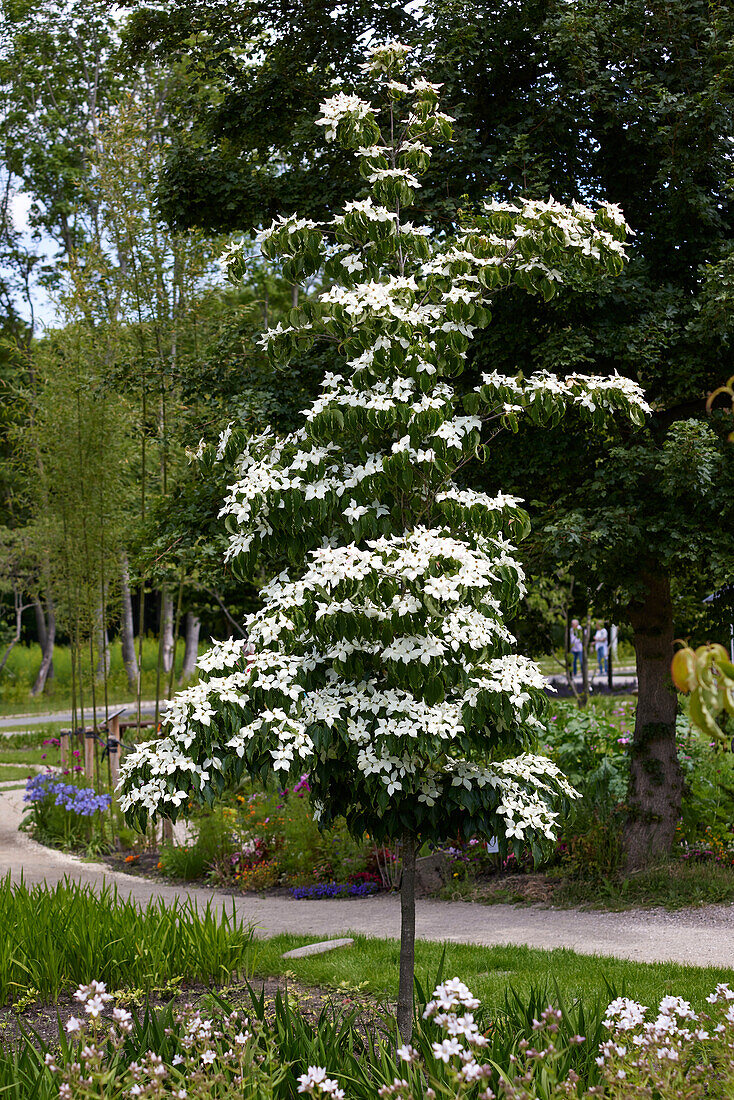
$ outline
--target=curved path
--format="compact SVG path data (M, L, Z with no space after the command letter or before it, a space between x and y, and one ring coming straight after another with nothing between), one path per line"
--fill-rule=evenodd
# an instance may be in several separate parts
M416 931L418 938L485 945L522 944L540 948L566 947L581 953L615 956L640 961L669 961L702 966L734 967L734 905L711 906L679 912L660 910L635 910L618 913L467 903L422 899L417 902ZM257 935L268 936L285 932L331 938L353 932L383 937L399 938L400 914L399 898L390 894L361 900L303 901L247 895L232 897L206 889L171 886L114 872L104 865L83 862L71 856L42 847L17 829L22 809L22 790L0 792L0 878L9 872L16 881L22 875L26 883L55 883L67 877L96 888L105 882L144 904L151 898L190 898L196 905L234 906L241 917L257 925Z

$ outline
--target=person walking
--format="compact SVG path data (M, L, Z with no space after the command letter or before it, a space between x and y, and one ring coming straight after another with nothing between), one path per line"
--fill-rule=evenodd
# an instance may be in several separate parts
M597 621L593 642L596 652L598 664L598 670L600 674L604 674L608 669L608 646L609 644L608 633L604 625L601 621Z
M573 619L571 623L570 634L570 650L573 656L573 670L572 674L575 679L577 673L577 669L580 663L583 672L583 645L582 630L578 619Z

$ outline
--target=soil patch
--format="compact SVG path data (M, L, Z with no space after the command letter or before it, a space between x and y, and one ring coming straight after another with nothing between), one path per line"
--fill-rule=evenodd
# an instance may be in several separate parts
M253 978L249 984L255 995L265 994L266 1017L274 1018L277 995L287 996L289 1001L310 1024L315 1025L322 1011L332 1009L357 1014L356 1025L363 1034L373 1033L385 1005L367 995L321 987L311 987L283 977L277 978ZM33 1003L21 1008L17 1005L0 1009L0 1047L13 1047L27 1034L53 1049L58 1045L59 1029L63 1029L71 1016L83 1017L84 1011L71 994L61 994L58 1003ZM153 991L147 998L138 991L123 993L113 1002L137 1014L144 1013L146 1004L157 1010L168 1005L178 1009L193 1003L205 1015L215 1016L223 1011L216 998L221 997L227 1005L247 1016L253 1013L252 999L246 983L240 983L225 987L195 983L183 984L178 992Z
M497 875L487 879L479 880L466 892L462 891L462 900L489 903L536 904L553 904L556 892L561 883L561 878L541 873L521 874Z

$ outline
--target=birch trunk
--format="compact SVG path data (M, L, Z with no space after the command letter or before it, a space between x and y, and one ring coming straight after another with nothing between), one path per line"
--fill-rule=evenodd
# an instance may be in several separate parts
M123 553L121 557L120 577L121 581L121 639L122 657L130 691L137 690L139 675L138 663L135 650L133 612L127 555Z
M54 673L53 660L56 628L55 609L54 602L50 595L47 595L46 602L47 609L45 613L39 599L34 600L34 605L38 630L42 651L42 660L37 676L30 693L33 697L41 694L45 689L48 682L53 679Z
M162 591L161 616L161 654L162 668L168 674L172 668L174 645L173 618L173 597L168 587L164 587Z
M0 662L0 672L4 668L7 661L13 648L20 640L22 628L22 616L25 609L29 606L22 603L22 595L16 586L13 585L15 620L15 632L8 645Z
M182 670L178 683L183 684L194 676L198 655L198 647L201 623L199 618L194 612L188 611L185 618L185 646Z

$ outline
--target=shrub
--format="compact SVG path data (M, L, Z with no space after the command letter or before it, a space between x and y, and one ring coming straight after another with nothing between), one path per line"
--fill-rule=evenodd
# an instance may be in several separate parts
M368 841L356 841L349 833L342 818L329 830L319 830L307 797L309 791L308 778L304 774L292 789L266 790L249 783L234 795L232 804L197 813L190 822L197 838L186 849L168 847L161 854L161 870L172 877L195 878L207 873L213 883L240 888L245 891L260 890L279 884L296 886L319 882L346 881L357 875L370 873L372 847Z
M629 773L629 759L626 746L631 740L626 724L630 717L629 709L622 704L610 713L606 708L591 707L584 711L569 703L558 703L544 733L545 747L582 796L564 827L559 844L559 853L571 874L594 879L605 879L619 871L623 858L623 828L625 816L625 800Z
M204 853L195 845L165 845L160 849L158 869L165 875L171 878L184 881L190 881L200 878L205 872L207 865Z

